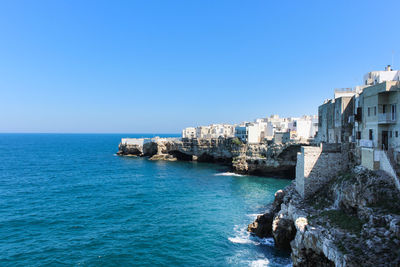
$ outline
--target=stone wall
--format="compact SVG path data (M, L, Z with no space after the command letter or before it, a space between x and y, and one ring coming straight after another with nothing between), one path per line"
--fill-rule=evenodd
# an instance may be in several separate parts
M344 152L338 147L326 146L323 145L319 146L311 146L305 147L303 146L297 156L296 175L296 190L304 199L312 195L319 189L332 179L336 175L340 172L348 169L348 155L345 150Z

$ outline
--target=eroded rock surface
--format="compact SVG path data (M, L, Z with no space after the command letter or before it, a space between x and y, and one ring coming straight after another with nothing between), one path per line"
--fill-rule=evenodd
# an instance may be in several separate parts
M146 143L142 146L136 145L120 144L119 147L118 155L128 155L147 156L154 160L175 160L190 161L195 160L201 162L213 162L224 163L232 167L233 172L243 174L249 174L261 176L270 176L294 179L295 174L296 158L301 146L295 143L285 144L274 144L270 145L264 144L243 144L234 138L200 139L175 139L162 138Z
M287 248L290 241L291 256L294 266L400 266L400 202L399 193L391 177L382 172L374 172L358 168L350 172L339 175L310 199L302 199L295 189L293 184L286 188L279 208L270 208L266 213L265 220L262 214L255 222L249 225L249 231L261 237L273 236L277 247ZM258 231L258 229L267 229L268 231ZM272 213L274 220L270 220ZM263 224L271 224L271 227Z
M272 236L272 225L275 215L280 211L280 207L283 201L283 196L284 198L285 192L282 190L278 190L275 194L275 199L273 203L267 208L267 212L265 214L259 215L255 221L251 224L248 227L248 231L249 231L262 238Z

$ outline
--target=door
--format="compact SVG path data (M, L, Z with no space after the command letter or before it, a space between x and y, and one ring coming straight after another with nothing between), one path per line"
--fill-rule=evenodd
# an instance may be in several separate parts
M382 148L383 150L387 150L388 146L388 131L382 131Z

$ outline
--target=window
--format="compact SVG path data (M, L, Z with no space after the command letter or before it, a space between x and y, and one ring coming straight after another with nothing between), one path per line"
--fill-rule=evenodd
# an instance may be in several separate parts
M371 129L369 129L369 140L373 140L373 130Z
M355 117L356 121L361 122L362 120L362 107L357 107L356 117L355 115Z
M392 138L392 131L389 132L389 137Z
M377 110L376 106L374 106L374 116L376 116Z
M398 131L395 131L395 136L397 139L398 135Z
M360 140L361 138L361 131L357 131L356 134L356 139Z
M384 113L385 115L386 111L386 105L383 105L382 108L382 113Z
M368 118L370 115L370 107L368 107Z
M392 115L391 113L392 120L395 120L396 118L396 104L392 104L394 105L391 105L391 109Z

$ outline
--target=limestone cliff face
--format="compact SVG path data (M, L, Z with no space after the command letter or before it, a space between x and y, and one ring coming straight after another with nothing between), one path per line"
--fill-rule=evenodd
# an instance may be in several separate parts
M230 165L235 172L243 174L251 174L263 176L269 176L289 178L294 178L297 154L300 150L300 144L275 145L257 144L248 145L239 143L237 139L231 138L205 139L161 139L146 143L142 147L123 144L119 146L119 155L130 155L149 156L151 160L184 160L188 161L195 160L202 162L221 162Z
M302 199L292 184L276 195L275 201L266 214L258 217L256 221L249 225L248 230L261 237L272 236L277 246L281 248L290 248L294 266L400 266L400 201L399 194L393 182L392 178L381 172L372 172L358 168L351 172L339 176L323 189L310 199Z
M118 148L119 148L117 155L134 156L139 156L143 155L143 146L136 144L126 144L120 143Z
M301 148L301 144L279 144L267 145L261 144L259 145L245 145L238 155L233 160L232 165L234 170L239 173L246 173L265 176L278 176L288 178L295 178L295 170L297 158L297 152L299 152Z
M196 139L168 140L164 140L157 142L158 149L157 151L157 155L171 155L175 157L179 160L194 160L208 162L231 162L234 155L239 148L239 146L233 143L232 139L224 138L217 139Z

